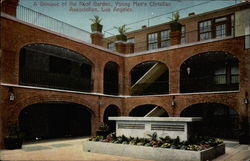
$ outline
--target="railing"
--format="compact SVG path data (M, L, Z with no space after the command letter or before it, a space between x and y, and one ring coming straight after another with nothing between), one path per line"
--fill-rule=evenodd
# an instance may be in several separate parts
M239 75L235 75L231 76L231 83L224 77L220 75L218 76L213 76L197 77L181 79L180 89L181 93L203 92L209 92L224 91L228 91L239 90L239 82L238 84L239 79Z
M199 30L195 29L197 30L186 31L184 32L182 37L180 37L180 44L178 45L185 45L197 43L200 43L208 41L212 41L221 40L229 38L234 37L234 35L226 35L208 38L203 40L199 40L199 34L198 36ZM156 39L155 42L155 48L153 48L149 49L149 45L146 35L143 39L137 40L139 39L135 39L134 46L134 51L135 53L140 52L148 51L156 49L162 49L167 48L172 46L171 43L171 39L169 34L168 40L166 44L163 44L160 40ZM111 37L109 38L105 38L104 41L104 47L108 48L108 45L109 43L113 43L117 40L116 39L115 37ZM127 37L136 37L138 36L136 32L133 34L128 34L129 36ZM145 32L145 34L149 34L147 33ZM157 32L160 33L160 31ZM213 32L215 32L214 30ZM113 50L115 50L114 48Z
M157 81L153 83L139 83L138 86L145 86L149 87L147 88L142 91L133 93L132 95L153 95L164 94L168 94L169 92L168 86L169 86L168 82L164 81Z
M20 84L23 85L27 85L39 87L53 88L57 89L70 90L76 91L91 92L93 88L93 80L89 79L81 78L74 77L69 75L54 73L45 72L37 71L25 71L25 70L21 72L20 80Z
M90 43L90 33L86 31L71 25L56 19L43 14L30 9L20 5L17 8L16 14L17 16L16 17L21 20L38 26L45 28L58 33L84 41Z

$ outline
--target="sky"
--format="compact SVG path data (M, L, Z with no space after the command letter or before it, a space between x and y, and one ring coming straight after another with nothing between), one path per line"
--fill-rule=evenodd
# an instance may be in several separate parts
M90 32L90 27L91 21L88 19L93 18L94 15L98 15L102 19L101 23L103 26L103 31L105 31L105 36L110 36L117 33L113 26L120 26L124 24L128 24L129 31L135 30L141 28L142 25L150 26L170 21L171 16L172 12L179 11L181 18L187 17L188 13L193 12L197 14L221 8L239 3L239 0L20 0L19 4L26 7L49 16L70 24L77 27Z

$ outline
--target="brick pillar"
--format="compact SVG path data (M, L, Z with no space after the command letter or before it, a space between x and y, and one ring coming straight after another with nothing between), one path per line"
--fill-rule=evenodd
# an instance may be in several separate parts
M171 45L179 45L181 42L181 31L177 30L173 31L171 31L170 34L170 41Z
M127 50L126 52L126 43L121 41L117 41L116 43L115 41L115 47L117 52L124 54L126 54Z
M16 9L18 5L19 1L20 0L4 0L1 5L1 12L3 12L12 16L16 17Z
M134 43L128 43L120 41L116 41L118 42L115 42L116 51L120 53L125 54L133 53L134 51Z
M105 68L98 62L95 63L96 65L94 69L92 78L94 81L93 88L93 92L96 93L103 93L103 70L101 70Z
M127 43L126 46L126 53L134 53L134 43Z
M130 95L130 68L128 64L126 59L125 58L123 69L123 91L122 95Z
M103 34L98 32L93 32L95 33L91 33L91 43L99 46L103 46Z
M178 69L170 68L169 71L169 92L170 94L175 93L179 93L180 91L180 70Z

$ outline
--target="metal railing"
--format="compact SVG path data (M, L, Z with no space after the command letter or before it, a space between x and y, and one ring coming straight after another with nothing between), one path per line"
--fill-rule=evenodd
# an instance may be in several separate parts
M86 31L71 25L56 19L30 9L20 5L17 8L16 13L16 17L21 20L32 24L37 26L42 27L61 34L74 38L90 43L90 33Z
M44 72L40 71L36 71L22 70L20 76L20 84L23 85L27 85L39 87L52 88L56 89L69 90L75 91L90 92L93 90L93 80L84 78L78 78L74 76L56 73Z
M152 95L167 94L169 93L169 88L168 90L169 84L167 81L156 81L153 83L139 83L138 86L143 87L141 86L145 86L149 87L141 91L135 91L132 95L138 96L139 95Z
M185 31L182 37L180 37L181 43L180 41L180 45L185 45L195 43L200 43L208 41L212 41L221 40L233 37L235 36L234 34L212 37L202 40L199 39L199 30L195 29L197 30ZM157 39L155 43L156 48L152 49L149 49L149 43L146 36L144 39L139 39L141 40L136 39L134 43L134 52L141 52L148 51L156 49L161 49L171 47L171 39L169 34L169 38L167 42L169 44L167 45L163 45L161 41ZM107 48L108 48L108 44L113 43L117 40L116 39L115 37L110 37L112 38L105 38L104 41L104 47ZM137 33L133 33L135 34L129 34L129 37L137 37ZM211 32L215 32L214 30ZM117 49L113 49L114 51ZM159 30L158 33L160 32ZM147 34L146 32L145 34Z
M231 76L231 81L230 83L227 79L226 81L225 75L220 75L218 76L209 76L197 77L187 78L181 79L180 88L181 93L185 93L202 92L209 92L224 91L228 91L239 90L239 75L235 75Z

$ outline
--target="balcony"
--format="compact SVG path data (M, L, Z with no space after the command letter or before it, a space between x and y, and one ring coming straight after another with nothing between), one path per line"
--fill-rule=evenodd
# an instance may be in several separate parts
M202 92L209 92L226 91L230 91L239 90L239 75L235 75L231 76L231 83L227 82L225 78L226 78L226 75L216 75L218 76L213 76L197 77L191 78L181 79L181 93L185 93Z
M68 90L86 92L91 92L93 89L93 80L81 78L78 78L63 74L53 73L44 72L38 71L28 71L26 70L25 72L23 71L20 78L20 85L25 85L30 86L41 87L59 89Z
M64 22L48 16L44 14L37 12L29 8L23 7L25 6L18 5L16 12L16 18L23 21L52 31L74 38L90 43L90 33L87 31L71 25Z

